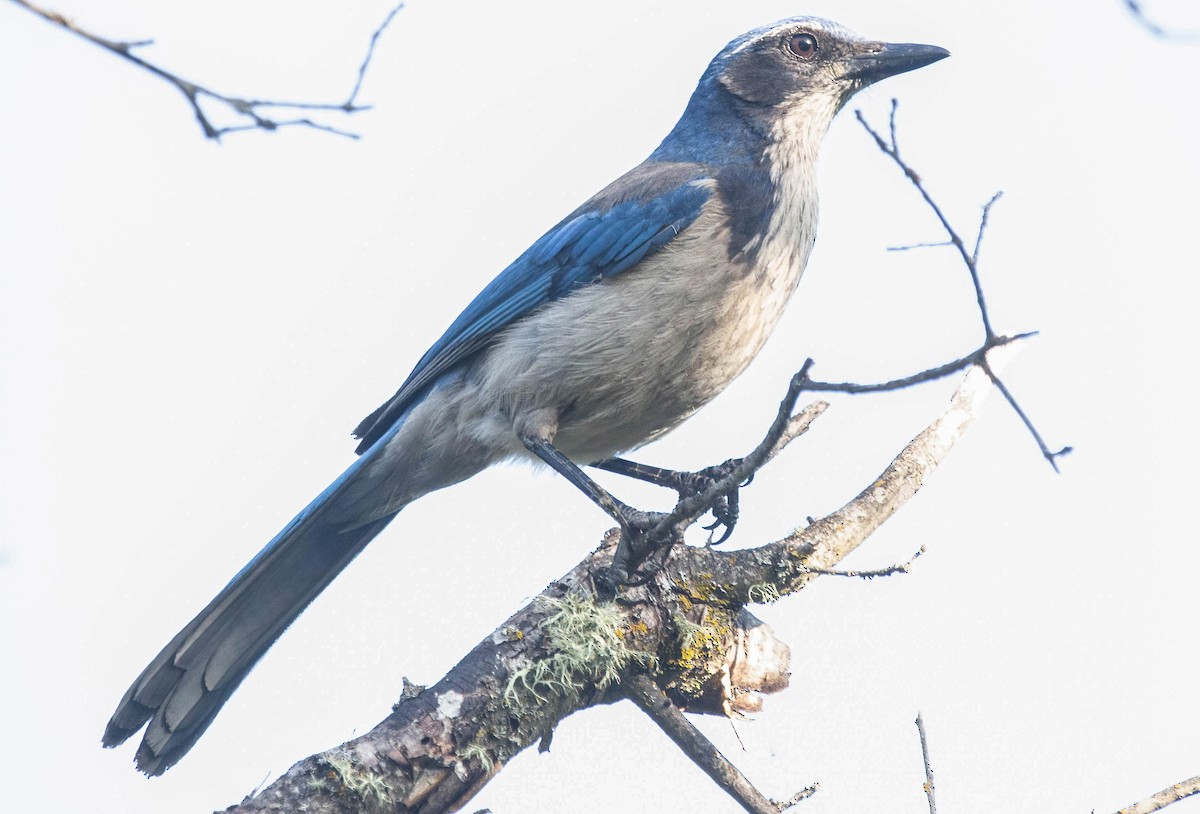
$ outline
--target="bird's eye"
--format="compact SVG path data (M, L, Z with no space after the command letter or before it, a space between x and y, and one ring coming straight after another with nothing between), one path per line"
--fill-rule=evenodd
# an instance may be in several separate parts
M813 35L806 33L799 33L793 35L788 39L787 44L788 50L793 54L803 60L810 60L815 57L818 49L818 44L816 39Z

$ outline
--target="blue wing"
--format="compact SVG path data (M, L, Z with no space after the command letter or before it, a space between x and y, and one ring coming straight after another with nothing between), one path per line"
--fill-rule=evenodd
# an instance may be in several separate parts
M711 184L696 183L710 177L703 166L690 164L667 164L655 162L643 165L619 179L545 234L483 289L419 361L397 393L356 427L354 435L362 440L356 452L365 452L443 373L483 349L499 330L546 304L594 282L621 274L670 242L697 218L711 194Z

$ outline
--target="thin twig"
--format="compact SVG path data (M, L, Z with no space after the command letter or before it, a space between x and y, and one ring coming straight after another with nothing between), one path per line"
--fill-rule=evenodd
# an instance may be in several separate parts
M981 365L993 383L1001 393L1006 401L1019 417L1036 442L1043 456L1050 464L1056 473L1060 471L1057 462L1057 458L1070 454L1074 448L1070 446L1065 446L1056 451L1050 450L1043 438L1007 386L992 370L984 359Z
M645 543L652 544L668 539L700 517L719 498L744 483L792 441L806 431L828 406L827 402L814 402L793 415L792 412L801 392L837 392L855 395L893 391L946 377L975 365L982 365L990 350L1033 336L1037 332L1026 332L1009 336L994 336L992 342L965 356L905 377L878 383L826 382L814 380L808 376L815 362L810 357L792 378L772 424L764 438L751 453L744 457L721 478L702 491L682 497L671 512L657 523L645 537ZM1035 437L1053 464L1055 456L1070 453L1070 447L1057 453L1050 453L1035 432Z
M894 564L885 568L872 570L834 569L828 569L816 567L810 567L806 569L813 573L830 576L836 576L869 580L880 577L886 577L901 574L906 574L910 572L916 560L926 552L925 545L921 547L907 562Z
M930 814L937 814L934 777L928 746L927 737L922 715L918 713L915 723L918 729L925 773L925 781L923 786L927 799Z
M223 135L251 130L275 131L287 127L304 127L355 139L360 138L357 134L305 117L280 120L263 115L262 110L277 109L292 111L322 111L352 114L368 110L370 106L357 104L356 100L380 35L403 7L403 2L394 7L372 33L366 56L359 68L356 81L350 94L343 103L319 103L261 99L248 99L222 94L180 76L134 54L134 49L152 44L152 40L125 41L108 39L82 28L60 13L39 7L25 0L10 0L32 13L128 61L174 86L187 100L206 138L219 141ZM235 114L251 121L247 123L218 127L212 122L200 103L203 98L225 106Z
M953 245L951 241L943 241L939 242L930 242L886 247L886 251L893 252L902 252L925 248L939 248Z
M948 236L947 244L957 251L968 271L973 286L984 335L984 342L975 352L945 365L902 380L909 383L924 381L954 372L959 364L980 364L1035 440L1042 455L1055 471L1059 471L1056 459L1072 452L1071 446L1065 446L1055 451L1050 449L1028 416L1007 387L986 365L986 353L991 349L1019 337L1005 337L997 335L993 328L979 272L979 260L982 243L992 209L1001 196L1001 192L995 193L983 206L974 246L969 252L965 243L926 188L920 176L901 156L896 134L897 100L893 99L889 119L889 139L885 139L866 119L861 110L855 110L856 118L873 139L880 150L891 158L913 185L934 214ZM836 387L814 386L812 390L825 390L836 389L842 392L873 392L892 388L888 386L873 388L852 387L844 384ZM939 244L918 244L910 248L933 246ZM911 247L900 247L896 250L903 250Z
M990 348L981 348L969 354L936 367L927 369L911 375L883 382L866 384L849 382L826 382L810 380L806 384L804 389L816 392L837 392L855 395L893 391L911 386L944 378L978 363ZM999 347L1032 336L1036 332L1031 332L1012 336L998 336L993 347Z
M1150 814L1189 797L1200 793L1200 775L1172 785L1154 795L1122 809L1116 814Z
M702 491L683 497L671 512L647 534L646 541L653 542L665 539L681 526L690 525L711 506L716 499L742 484L791 442L804 433L829 405L825 402L814 402L793 415L792 411L802 392L838 392L852 394L887 392L946 377L981 362L989 350L1032 336L1034 331L1010 336L995 336L992 343L958 359L908 376L880 383L822 382L811 379L809 373L815 362L810 357L792 378L771 426L761 442L724 476Z
M982 242L988 223L990 213L992 208L1004 193L1001 191L997 191L982 208L982 212L976 239L972 254L972 265L978 266L980 250Z
M896 116L899 101L893 98L889 120L890 143L883 138L867 121L861 110L856 110L855 115L860 123L874 139L879 149L891 158L915 187L937 218L947 233L950 244L958 251L968 269L975 291L977 304L985 333L985 340L989 341L996 335L993 330L976 264L958 233L951 225L939 206L925 188L919 175L901 158L896 135Z
M626 678L622 684L631 700L649 716L688 757L746 810L752 814L778 814L783 809L756 789L740 770L725 758L707 738L691 723L654 682L644 675L636 674Z
M787 800L778 802L773 801L777 808L781 812L793 807L804 800L808 799L817 793L820 789L820 784L815 782L813 784L805 788Z
M377 43L384 30L388 27L395 17L404 7L405 3L401 2L391 9L380 24L376 28L371 35L367 51L359 68L356 80L349 96L343 106L348 113L353 108L355 101L365 79L366 73L374 54Z

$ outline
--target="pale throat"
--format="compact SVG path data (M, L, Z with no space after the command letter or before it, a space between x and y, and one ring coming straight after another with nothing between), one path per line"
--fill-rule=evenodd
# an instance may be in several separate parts
M760 247L760 266L785 296L797 285L815 240L818 217L817 166L818 148L836 110L834 106L810 97L789 107L772 128L771 142L763 152L768 165L773 188L772 214Z

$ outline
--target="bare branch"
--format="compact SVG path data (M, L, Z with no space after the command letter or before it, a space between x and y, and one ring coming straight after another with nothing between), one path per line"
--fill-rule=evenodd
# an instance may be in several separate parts
M992 197L983 207L976 239L972 254L972 264L977 268L979 260L980 249L987 225L991 209L1004 193L998 190Z
M982 347L969 354L936 367L927 369L911 375L880 383L824 382L810 380L804 384L804 389L816 392L839 392L854 395L894 391L922 383L934 381L952 375L980 362L991 348L1003 346L1036 335L1035 331L1009 336L997 336L990 347Z
M808 799L817 793L820 789L820 783L813 783L788 799L777 803L780 811L785 811L793 807L804 800Z
M1014 410L1036 442L1043 456L1050 464L1056 473L1060 471L1057 462L1057 458L1070 454L1074 448L1070 446L1065 446L1055 451L1050 450L1043 438L1007 386L992 370L985 362L982 366L994 384L1000 391L1010 406Z
M1117 814L1150 814L1189 797L1200 793L1200 776L1196 776L1173 785L1149 797L1130 806L1121 809Z
M917 559L921 557L926 551L925 546L921 547L907 562L894 564L885 568L870 570L854 570L815 568L811 568L808 570L822 575L871 580L877 578L909 573Z
M376 28L371 35L367 51L359 68L356 80L349 96L343 106L347 110L352 108L364 82L367 70L373 58L377 43L384 30L388 27L395 17L404 7L405 3L401 2L391 9L380 24Z
M891 158L916 188L947 233L950 245L958 251L968 269L975 291L978 308L985 333L985 341L990 341L995 335L990 319L976 264L971 254L967 250L963 240L949 222L939 206L925 188L920 177L911 166L901 158L896 135L896 116L899 101L893 98L889 120L890 142L884 139L867 121L861 110L855 110L856 118L872 137L880 150ZM992 202L997 199L994 195Z
M645 675L634 675L625 680L624 687L629 698L652 719L687 756L750 814L779 814L781 807L766 797L731 763L715 747L682 713L659 687Z
M937 814L937 809L935 795L934 775L929 752L927 737L922 715L918 713L915 723L918 730L925 773L925 781L923 785L923 789L926 795L930 814Z
M837 389L843 392L872 392L923 381L953 372L959 364L981 364L1036 442L1042 455L1055 471L1059 471L1057 459L1070 453L1073 447L1065 446L1055 451L1051 450L1008 388L986 365L985 356L989 350L1013 339L998 336L993 329L978 268L981 245L992 209L1001 196L1001 192L995 193L983 206L976 238L972 250L968 251L965 243L923 184L921 177L901 156L896 134L896 116L899 102L893 98L889 120L889 139L885 139L866 119L861 110L855 110L856 118L873 139L880 150L892 159L917 190L949 237L945 244L924 243L909 247L897 247L896 250L941 245L951 246L957 251L968 271L973 286L984 335L984 342L977 351L948 364L909 378L873 388L852 387L848 385L810 388L815 390Z
M772 544L730 552L718 552L709 548L677 549L664 567L672 589L704 602L719 601L728 605L767 601L799 591L854 551L900 507L915 494L976 417L983 401L995 390L984 370L973 366L952 397L949 409L911 441L865 490L841 508ZM1001 348L991 351L991 364L999 367L1013 351Z
M116 55L174 86L187 100L206 138L219 141L223 135L252 130L276 131L288 127L303 127L355 139L360 137L356 134L306 117L279 119L264 115L265 110L334 112L349 115L368 110L371 106L359 105L356 100L380 35L403 7L402 3L393 8L371 35L369 46L351 93L343 103L319 103L263 99L247 99L223 94L184 78L136 55L133 50L153 44L151 40L125 41L108 39L82 28L60 13L42 8L24 0L10 0L32 13ZM246 123L223 126L216 126L203 108L202 100L209 100L225 107L239 117L250 120Z
M894 252L901 252L924 248L940 248L954 245L949 241L943 241L939 242L929 242L896 246L888 246L885 251Z

